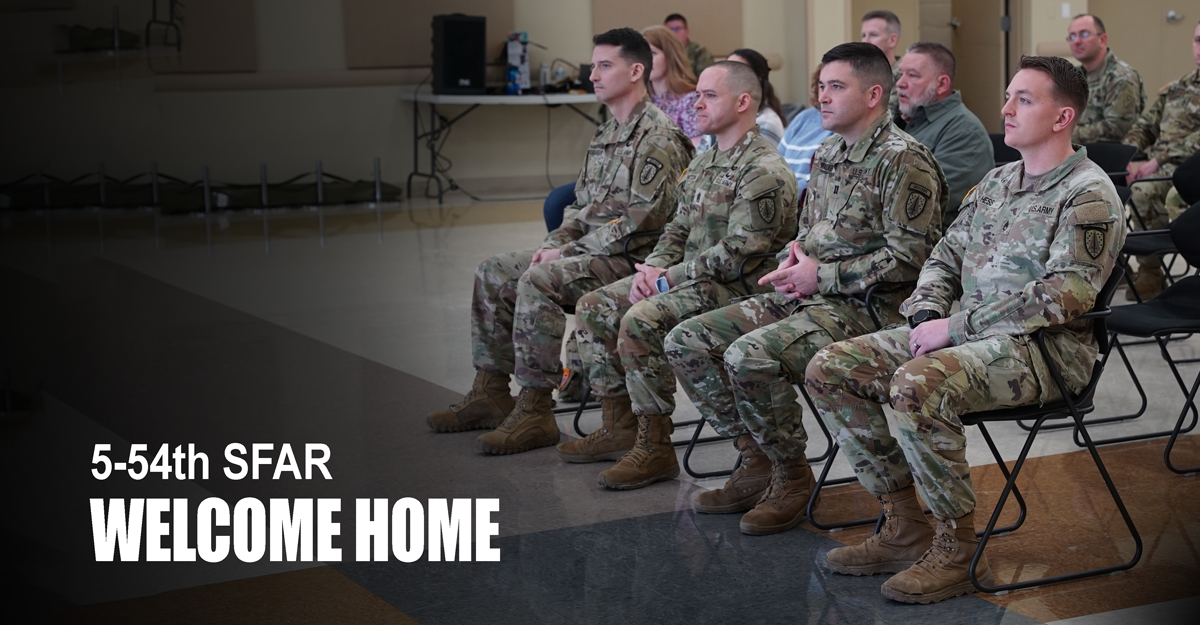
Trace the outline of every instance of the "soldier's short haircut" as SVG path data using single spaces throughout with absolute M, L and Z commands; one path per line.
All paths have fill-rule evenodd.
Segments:
M 1019 70 L 1031 69 L 1043 72 L 1051 78 L 1054 86 L 1054 94 L 1060 102 L 1068 105 L 1075 110 L 1076 121 L 1087 106 L 1089 91 L 1086 76 L 1083 70 L 1061 57 L 1049 56 L 1030 56 L 1022 55 L 1019 64 Z
M 897 15 L 893 12 L 886 10 L 871 10 L 862 17 L 861 23 L 871 19 L 883 19 L 887 25 L 887 31 L 892 34 L 900 35 L 901 31 L 901 23 Z
M 725 69 L 725 73 L 721 82 L 736 96 L 744 93 L 750 96 L 752 103 L 751 111 L 757 114 L 762 101 L 762 87 L 758 76 L 748 64 L 726 60 L 717 62 L 705 69 L 705 73 L 713 68 Z
M 953 83 L 956 73 L 956 60 L 952 52 L 942 44 L 936 42 L 922 41 L 910 45 L 906 52 L 911 53 L 916 52 L 924 55 L 929 58 L 933 66 L 937 72 L 947 75 Z
M 688 28 L 688 23 L 686 18 L 682 14 L 676 13 L 672 13 L 665 18 L 663 23 L 665 24 L 674 21 L 679 21 L 683 22 L 684 26 Z
M 851 42 L 838 45 L 827 52 L 821 59 L 822 64 L 827 65 L 833 62 L 841 61 L 850 63 L 854 74 L 863 84 L 866 89 L 874 85 L 879 85 L 882 89 L 885 100 L 892 89 L 893 81 L 891 65 L 883 51 L 873 44 L 862 42 Z
M 1105 34 L 1106 30 L 1103 22 L 1097 15 L 1086 13 L 1081 13 L 1072 18 L 1072 21 L 1085 17 L 1090 17 L 1093 19 L 1097 32 L 1096 34 Z
M 653 62 L 653 56 L 649 43 L 642 34 L 635 30 L 626 27 L 613 29 L 594 36 L 593 41 L 593 46 L 606 45 L 616 46 L 620 48 L 620 56 L 631 64 L 638 63 L 642 64 L 644 68 L 643 82 L 649 87 L 649 77 L 651 73 Z

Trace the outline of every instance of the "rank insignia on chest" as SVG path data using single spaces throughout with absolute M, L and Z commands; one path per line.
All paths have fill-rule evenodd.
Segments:
M 1104 253 L 1105 249 L 1107 231 L 1107 227 L 1085 227 L 1084 238 L 1084 244 L 1085 250 L 1093 260 L 1097 259 Z
M 768 224 L 772 223 L 776 212 L 776 207 L 774 198 L 770 197 L 766 197 L 758 200 L 757 205 L 758 212 L 763 222 Z
M 911 220 L 915 219 L 922 214 L 932 196 L 931 190 L 917 183 L 909 183 L 908 188 L 908 195 L 905 204 L 905 214 Z
M 639 174 L 639 183 L 643 185 L 649 184 L 657 175 L 659 171 L 663 168 L 663 163 L 652 157 L 648 157 Z

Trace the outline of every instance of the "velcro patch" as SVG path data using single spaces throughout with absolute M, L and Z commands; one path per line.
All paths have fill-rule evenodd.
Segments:
M 1083 247 L 1090 258 L 1094 260 L 1099 258 L 1104 252 L 1106 248 L 1107 226 L 1083 226 Z
M 940 211 L 937 205 L 931 205 L 940 200 L 935 197 L 936 180 L 931 174 L 918 168 L 909 166 L 905 171 L 894 196 L 894 204 L 891 209 L 892 219 L 911 230 L 925 234 L 935 215 L 940 224 Z
M 931 190 L 917 183 L 909 183 L 907 190 L 908 194 L 905 203 L 905 212 L 907 217 L 911 220 L 915 219 L 923 213 L 928 203 L 932 196 Z
M 653 157 L 647 157 L 647 158 L 639 174 L 639 183 L 642 185 L 647 185 L 657 176 L 664 166 L 662 162 Z
M 774 197 L 762 197 L 757 202 L 757 212 L 764 223 L 769 224 L 773 223 L 776 213 L 776 205 Z

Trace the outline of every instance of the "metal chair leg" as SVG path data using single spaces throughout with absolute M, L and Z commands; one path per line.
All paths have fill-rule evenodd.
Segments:
M 1200 470 L 1200 466 L 1185 468 L 1177 468 L 1172 462 L 1171 457 L 1171 453 L 1178 436 L 1185 431 L 1181 427 L 1189 405 L 1193 410 L 1193 428 L 1196 422 L 1195 403 L 1197 392 L 1200 387 L 1200 373 L 1198 373 L 1195 381 L 1192 386 L 1186 402 L 1181 412 L 1174 429 L 1171 434 L 1164 452 L 1164 461 L 1169 470 L 1176 473 L 1186 475 L 1193 474 Z

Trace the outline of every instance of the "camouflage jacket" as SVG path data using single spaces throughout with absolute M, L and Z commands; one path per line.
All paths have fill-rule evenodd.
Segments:
M 778 251 L 796 236 L 798 191 L 796 179 L 776 148 L 763 138 L 755 127 L 736 145 L 728 151 L 713 149 L 702 153 L 693 160 L 678 184 L 679 203 L 674 216 L 645 263 L 668 269 L 667 280 L 672 285 L 707 275 L 722 283 L 736 283 L 740 264 L 747 255 Z M 757 266 L 748 263 L 747 280 L 756 279 L 775 268 L 774 263 L 758 261 Z
M 805 202 L 801 208 L 798 239 L 806 255 L 818 262 L 818 292 L 803 299 L 801 304 L 821 302 L 824 296 L 862 294 L 874 283 L 913 283 L 941 234 L 942 216 L 948 201 L 948 185 L 930 150 L 892 124 L 888 115 L 881 116 L 854 145 L 848 146 L 840 135 L 830 136 L 816 152 Z M 911 290 L 911 286 L 880 295 L 878 308 L 895 317 L 900 299 Z M 778 257 L 780 263 L 788 256 L 786 248 Z
M 1086 157 L 1086 148 L 1079 148 L 1072 156 L 1025 189 L 1023 160 L 992 170 L 975 189 L 921 273 L 917 288 L 900 310 L 908 317 L 920 310 L 932 310 L 946 316 L 957 299 L 962 310 L 949 316 L 949 334 L 954 345 L 998 335 L 1021 336 L 1049 327 L 1048 346 L 1072 389 L 1077 390 L 1087 383 L 1097 352 L 1090 322 L 1077 319 L 1093 307 L 1097 294 L 1111 273 L 1126 235 L 1121 203 L 1108 176 Z M 1032 356 L 1039 380 L 1050 380 L 1041 359 L 1035 352 Z
M 559 248 L 564 257 L 586 254 L 616 255 L 621 253 L 625 238 L 635 233 L 661 229 L 671 217 L 675 208 L 674 183 L 693 155 L 693 146 L 672 121 L 646 98 L 636 105 L 623 125 L 612 118 L 599 127 L 589 147 L 586 160 L 575 186 L 576 202 L 565 210 L 562 226 L 546 236 L 542 248 Z M 654 239 L 649 238 L 636 248 L 648 248 Z
M 1142 114 L 1124 139 L 1124 143 L 1134 145 L 1161 164 L 1179 164 L 1200 150 L 1200 68 L 1160 89 L 1158 100 Z
M 1103 62 L 1095 71 L 1087 72 L 1089 92 L 1088 103 L 1072 134 L 1072 142 L 1082 144 L 1100 142 L 1121 142 L 1144 108 L 1146 97 L 1140 76 L 1136 70 L 1117 58 L 1109 49 Z
M 703 46 L 693 41 L 689 40 L 686 46 L 685 51 L 695 75 L 698 78 L 701 72 L 714 63 L 713 55 Z

